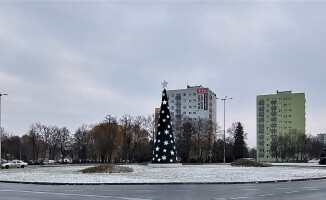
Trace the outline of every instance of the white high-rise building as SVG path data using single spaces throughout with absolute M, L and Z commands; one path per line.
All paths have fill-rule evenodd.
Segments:
M 172 117 L 176 123 L 181 122 L 183 117 L 188 117 L 196 121 L 199 118 L 204 118 L 209 119 L 216 123 L 216 94 L 208 88 L 206 88 L 200 85 L 201 86 L 189 86 L 185 89 L 171 90 L 167 90 L 167 93 L 169 101 L 170 112 Z

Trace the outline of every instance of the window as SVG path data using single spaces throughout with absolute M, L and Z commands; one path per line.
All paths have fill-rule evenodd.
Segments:
M 191 93 L 187 94 L 190 96 L 191 96 Z
M 196 93 L 193 93 L 193 96 L 196 96 Z
M 186 102 L 186 99 L 183 99 L 184 102 Z
M 196 114 L 196 112 L 193 112 L 193 114 Z
M 171 94 L 171 97 L 174 97 L 174 94 Z
M 188 113 L 191 114 L 191 112 Z
M 171 103 L 174 103 L 174 100 L 171 100 Z
M 186 109 L 186 106 L 183 106 L 183 109 Z
M 189 106 L 189 108 L 192 108 L 192 106 Z
M 171 110 L 174 110 L 174 106 L 171 106 Z
M 172 117 L 174 114 L 174 112 L 171 112 Z
M 189 102 L 192 102 L 192 100 L 189 100 Z
M 186 96 L 186 93 L 183 93 L 183 96 Z

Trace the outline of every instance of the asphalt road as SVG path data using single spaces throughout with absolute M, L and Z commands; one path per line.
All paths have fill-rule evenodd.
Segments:
M 245 184 L 218 184 L 164 185 L 40 185 L 26 184 L 0 183 L 0 200 L 60 200 L 102 199 L 123 200 L 204 200 L 216 200 L 259 199 L 281 199 L 292 200 L 324 199 L 326 196 L 326 180 L 318 180 L 314 181 L 304 181 L 273 183 Z

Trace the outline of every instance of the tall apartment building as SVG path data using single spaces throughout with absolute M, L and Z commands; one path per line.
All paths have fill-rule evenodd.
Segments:
M 257 120 L 257 160 L 265 162 L 271 162 L 276 161 L 275 157 L 271 154 L 271 142 L 276 139 L 277 135 L 283 134 L 287 134 L 292 129 L 296 129 L 305 133 L 306 120 L 305 119 L 305 102 L 306 102 L 304 93 L 292 93 L 292 91 L 277 91 L 276 94 L 265 95 L 261 95 L 257 96 L 256 106 L 257 106 L 256 112 Z
M 194 120 L 201 118 L 205 118 L 210 119 L 214 122 L 216 122 L 216 94 L 208 88 L 206 88 L 200 85 L 201 86 L 189 86 L 185 89 L 171 90 L 167 90 L 167 93 L 169 101 L 170 112 L 173 120 L 176 125 L 181 123 L 182 118 L 186 116 Z
M 317 138 L 320 142 L 324 144 L 325 148 L 326 146 L 326 133 L 319 133 L 318 135 L 317 133 Z

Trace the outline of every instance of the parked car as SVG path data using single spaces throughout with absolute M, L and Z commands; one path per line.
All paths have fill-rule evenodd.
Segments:
M 71 165 L 72 161 L 66 158 L 64 159 L 60 159 L 56 162 L 65 164 L 70 163 Z
M 2 169 L 15 168 L 23 168 L 27 166 L 28 165 L 27 163 L 20 160 L 15 160 L 5 163 L 4 162 L 1 166 Z
M 326 165 L 326 157 L 322 157 L 319 162 L 320 165 Z
M 319 158 L 315 158 L 310 160 L 306 161 L 309 163 L 317 163 L 321 160 Z
M 42 163 L 47 165 L 50 164 L 56 164 L 56 161 L 54 160 L 47 160 L 49 161 L 45 161 Z
M 1 163 L 0 164 L 7 163 L 8 161 L 4 159 L 1 159 Z

